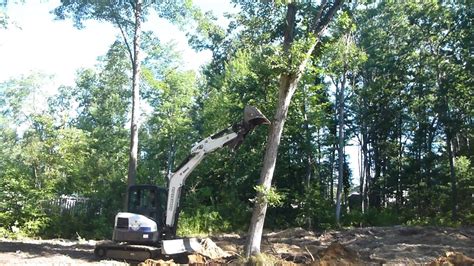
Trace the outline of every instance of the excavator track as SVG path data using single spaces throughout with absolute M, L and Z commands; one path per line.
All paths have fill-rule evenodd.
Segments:
M 123 260 L 133 262 L 142 262 L 148 259 L 158 258 L 161 253 L 161 248 L 149 246 L 139 245 L 132 245 L 124 243 L 118 243 L 107 241 L 97 244 L 94 250 L 95 256 L 99 259 L 106 259 Z

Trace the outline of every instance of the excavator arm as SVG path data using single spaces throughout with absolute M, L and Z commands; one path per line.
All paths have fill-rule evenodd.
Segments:
M 270 121 L 256 108 L 252 106 L 247 106 L 244 110 L 244 117 L 242 121 L 236 124 L 200 141 L 192 147 L 190 156 L 168 177 L 168 197 L 165 224 L 165 234 L 167 238 L 174 238 L 176 230 L 178 211 L 182 188 L 187 178 L 203 159 L 208 154 L 216 150 L 225 146 L 229 146 L 233 150 L 237 149 L 247 135 L 257 126 L 263 124 L 270 124 Z
M 229 132 L 217 138 L 208 137 L 195 145 L 191 150 L 191 154 L 177 170 L 169 176 L 168 183 L 168 196 L 166 216 L 165 224 L 168 229 L 174 233 L 176 226 L 176 220 L 182 188 L 187 178 L 208 153 L 210 153 L 222 147 L 227 143 L 237 138 L 238 134 L 234 132 Z

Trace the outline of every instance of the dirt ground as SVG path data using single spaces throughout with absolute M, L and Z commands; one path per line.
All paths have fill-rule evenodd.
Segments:
M 348 264 L 364 265 L 371 264 L 420 264 L 447 265 L 450 258 L 456 259 L 458 265 L 474 265 L 474 227 L 456 229 L 432 227 L 412 227 L 396 226 L 394 227 L 379 227 L 359 228 L 335 231 L 315 232 L 310 232 L 300 228 L 294 228 L 276 232 L 270 232 L 265 234 L 262 240 L 262 251 L 266 253 L 291 264 L 335 265 Z M 0 239 L 0 265 L 81 265 L 85 264 L 106 265 L 128 265 L 123 262 L 108 260 L 97 261 L 93 254 L 95 241 L 45 240 L 35 240 L 31 239 L 17 240 Z M 232 256 L 220 261 L 228 263 L 238 263 L 245 243 L 245 238 L 237 234 L 222 234 L 210 237 L 215 244 Z

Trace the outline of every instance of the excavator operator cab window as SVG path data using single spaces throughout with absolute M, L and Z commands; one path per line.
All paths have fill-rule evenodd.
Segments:
M 129 212 L 144 215 L 156 221 L 160 225 L 162 224 L 166 205 L 167 192 L 166 189 L 151 185 L 138 185 L 129 187 L 129 195 L 128 210 Z

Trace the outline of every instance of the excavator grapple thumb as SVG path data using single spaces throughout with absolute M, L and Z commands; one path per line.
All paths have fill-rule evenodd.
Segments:
M 236 132 L 238 136 L 234 139 L 225 144 L 232 150 L 236 150 L 240 145 L 243 141 L 247 134 L 253 130 L 256 127 L 263 124 L 270 124 L 270 122 L 261 111 L 257 108 L 253 106 L 246 106 L 244 109 L 244 114 L 242 122 L 237 123 L 232 126 L 234 132 Z

